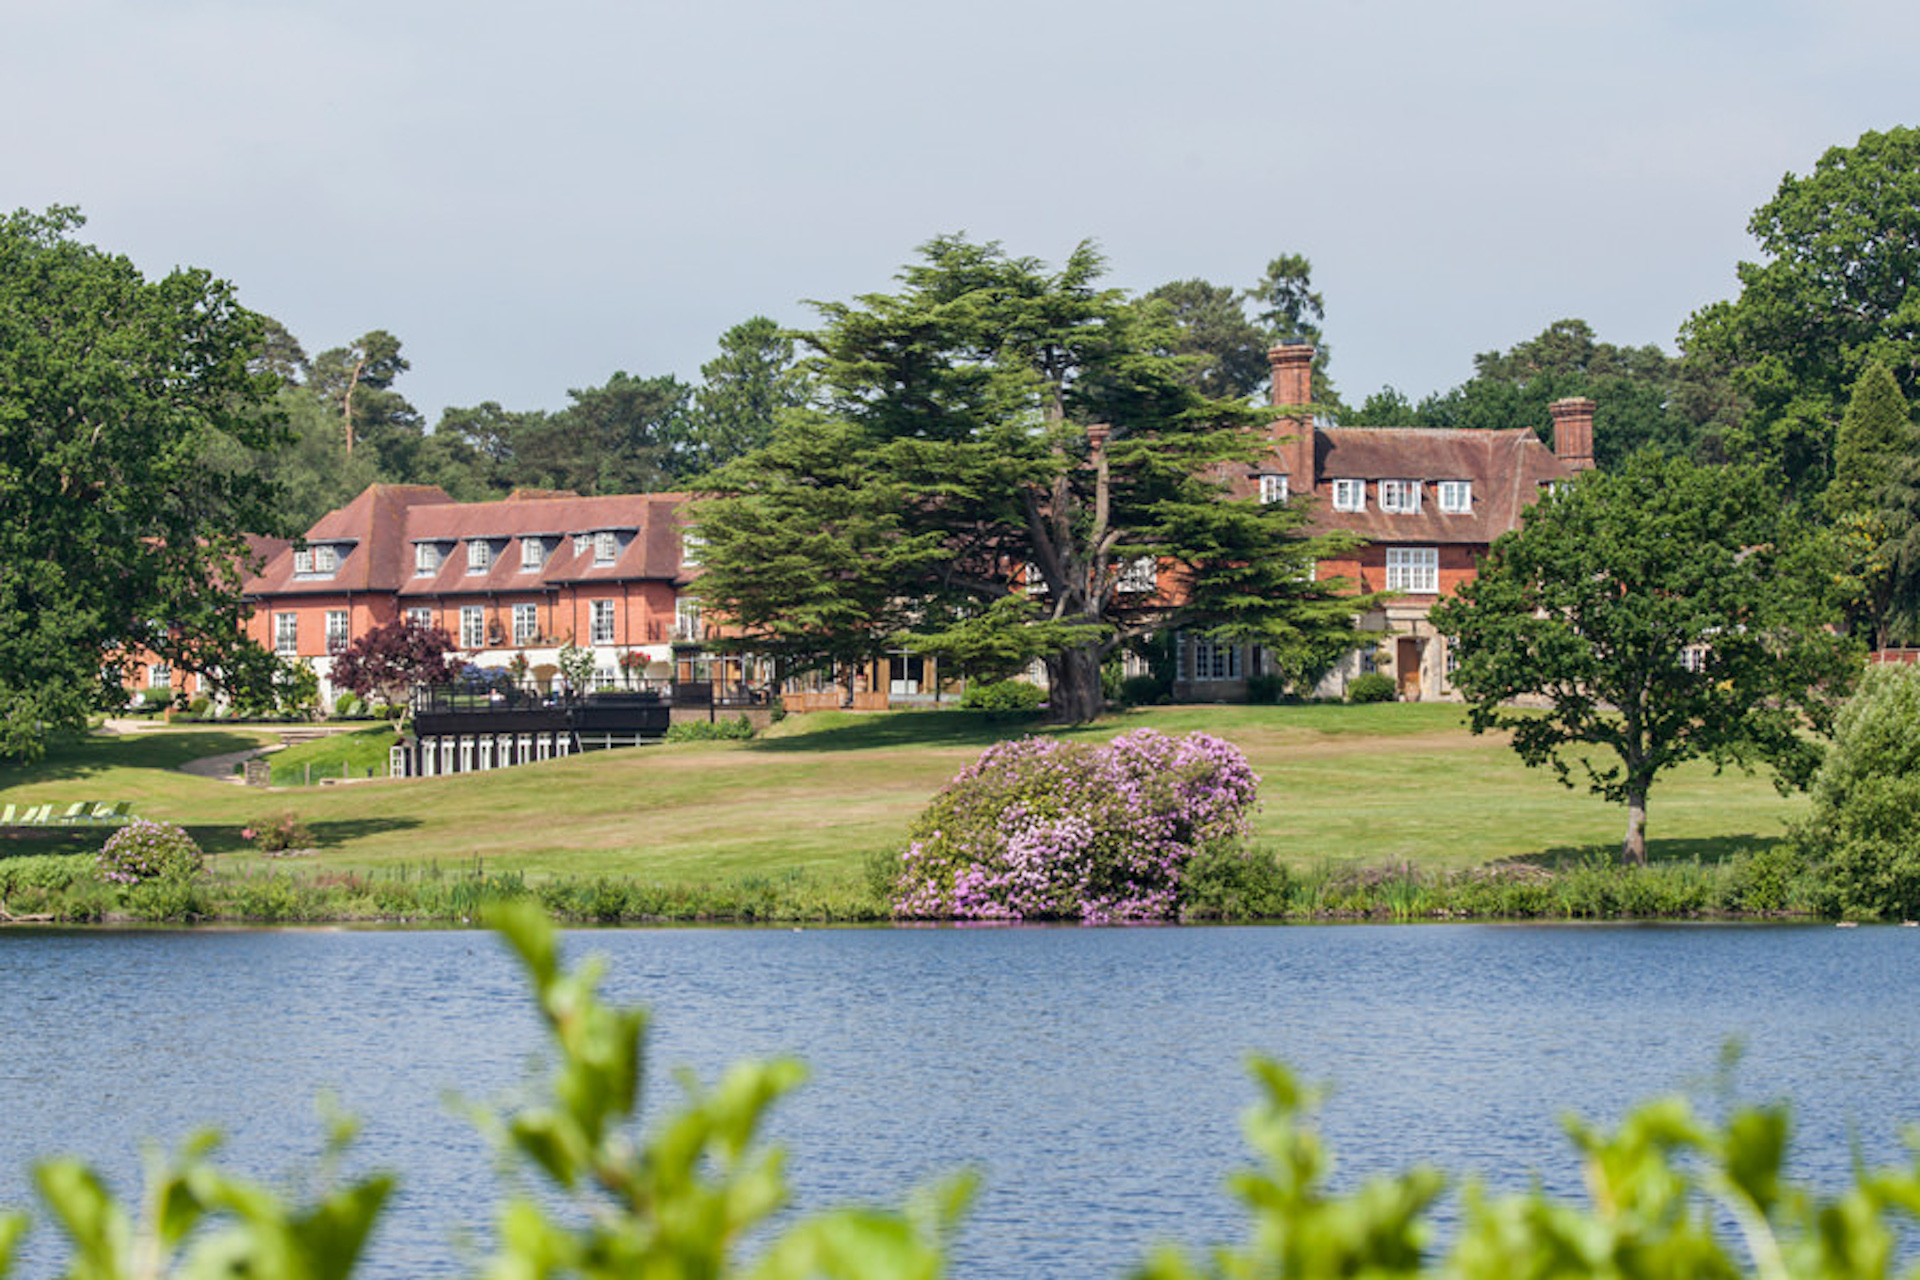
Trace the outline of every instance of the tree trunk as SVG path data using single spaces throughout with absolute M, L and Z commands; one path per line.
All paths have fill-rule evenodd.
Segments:
M 1627 828 L 1621 855 L 1623 863 L 1640 866 L 1646 865 L 1647 855 L 1645 831 L 1646 816 L 1647 786 L 1643 783 L 1630 783 L 1627 796 L 1628 816 Z
M 1048 699 L 1051 719 L 1068 723 L 1083 723 L 1097 718 L 1106 708 L 1101 684 L 1100 655 L 1095 647 L 1066 650 L 1048 661 L 1050 686 Z

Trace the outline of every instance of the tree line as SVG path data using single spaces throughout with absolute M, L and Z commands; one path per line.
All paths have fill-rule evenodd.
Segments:
M 234 615 L 232 571 L 240 532 L 294 534 L 374 480 L 437 483 L 466 500 L 532 487 L 598 493 L 692 487 L 731 495 L 702 515 L 710 536 L 706 593 L 789 658 L 830 664 L 904 643 L 988 674 L 1044 660 L 1071 716 L 1098 708 L 1098 672 L 1113 652 L 1178 627 L 1211 641 L 1261 644 L 1302 677 L 1352 636 L 1353 598 L 1328 593 L 1302 567 L 1339 547 L 1309 536 L 1297 506 L 1222 502 L 1223 478 L 1265 448 L 1265 350 L 1276 341 L 1315 344 L 1315 411 L 1337 421 L 1432 427 L 1547 427 L 1546 403 L 1569 394 L 1596 399 L 1595 455 L 1609 473 L 1644 452 L 1754 470 L 1824 542 L 1829 596 L 1855 633 L 1885 644 L 1920 640 L 1920 454 L 1909 407 L 1920 369 L 1920 130 L 1897 128 L 1830 150 L 1805 177 L 1789 174 L 1750 222 L 1763 258 L 1739 265 L 1739 296 L 1702 307 L 1680 331 L 1678 355 L 1605 343 L 1578 319 L 1476 360 L 1472 379 L 1414 404 L 1387 387 L 1349 409 L 1332 378 L 1325 305 L 1304 255 L 1282 254 L 1246 289 L 1187 279 L 1132 297 L 1105 285 L 1098 248 L 1084 244 L 1059 268 L 960 236 L 936 237 L 900 273 L 897 290 L 821 304 L 816 328 L 793 333 L 760 316 L 728 330 L 698 383 L 620 372 L 553 412 L 512 410 L 492 401 L 446 410 L 431 429 L 399 388 L 408 366 L 399 337 L 381 329 L 310 356 L 286 328 L 241 306 L 230 286 L 191 270 L 148 281 L 123 258 L 78 241 L 76 210 L 13 214 L 0 229 L 0 676 L 10 749 L 76 717 L 118 687 L 111 655 L 138 643 L 198 669 L 245 670 L 245 657 L 215 635 Z

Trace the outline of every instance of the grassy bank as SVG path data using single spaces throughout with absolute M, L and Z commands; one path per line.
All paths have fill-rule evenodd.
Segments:
M 688 743 L 592 754 L 483 775 L 257 792 L 178 772 L 181 763 L 271 740 L 268 732 L 205 730 L 66 740 L 35 765 L 0 767 L 0 802 L 130 800 L 137 814 L 184 825 L 212 855 L 221 878 L 327 880 L 339 889 L 478 874 L 558 897 L 600 883 L 668 903 L 736 902 L 747 916 L 814 903 L 816 918 L 843 918 L 867 892 L 865 868 L 871 856 L 900 848 L 908 825 L 930 796 L 988 743 L 1030 727 L 952 711 L 851 717 L 833 713 L 791 718 L 766 737 L 748 743 Z M 1426 703 L 1373 706 L 1195 707 L 1142 710 L 1064 733 L 1101 737 L 1142 725 L 1173 733 L 1202 728 L 1236 742 L 1264 778 L 1255 839 L 1290 869 L 1304 901 L 1332 902 L 1347 884 L 1432 886 L 1491 862 L 1518 862 L 1552 871 L 1602 862 L 1617 845 L 1625 817 L 1618 809 L 1522 767 L 1501 741 L 1467 734 L 1457 708 Z M 1763 779 L 1687 767 L 1662 780 L 1652 797 L 1650 854 L 1657 864 L 1706 867 L 1770 845 L 1804 801 L 1779 798 Z M 290 810 L 314 833 L 312 854 L 265 861 L 238 834 L 241 827 Z M 6 837 L 0 852 L 49 853 L 98 847 L 100 832 Z M 276 769 L 300 769 L 303 749 L 341 750 L 338 743 L 282 752 Z

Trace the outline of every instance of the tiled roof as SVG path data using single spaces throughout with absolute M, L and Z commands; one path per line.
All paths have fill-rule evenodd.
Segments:
M 377 485 L 316 523 L 306 536 L 309 543 L 342 543 L 339 567 L 332 576 L 295 575 L 291 549 L 274 556 L 247 588 L 251 595 L 287 595 L 382 591 L 411 596 L 540 590 L 565 583 L 677 578 L 680 573 L 680 534 L 676 514 L 684 494 L 642 494 L 588 498 L 562 494 L 477 503 L 455 503 L 439 487 Z M 574 537 L 615 530 L 620 549 L 612 564 L 596 564 L 591 543 L 576 553 Z M 415 544 L 437 542 L 444 549 L 438 571 L 429 576 L 415 575 Z M 538 571 L 522 570 L 520 539 L 538 536 L 548 545 Z M 468 573 L 467 542 L 483 538 L 490 544 L 490 563 L 484 572 Z
M 1316 532 L 1345 531 L 1382 543 L 1485 544 L 1519 525 L 1521 514 L 1548 483 L 1569 478 L 1575 471 L 1527 429 L 1481 430 L 1315 426 L 1314 437 L 1316 509 L 1310 527 Z M 1420 512 L 1408 514 L 1380 510 L 1378 480 L 1415 480 L 1424 482 Z M 1463 479 L 1471 484 L 1471 510 L 1464 513 L 1440 512 L 1434 482 Z M 1335 511 L 1331 499 L 1333 480 L 1356 479 L 1368 482 L 1365 511 Z M 1257 468 L 1286 470 L 1284 451 L 1268 467 Z
M 1365 512 L 1336 512 L 1325 501 L 1315 520 L 1324 527 L 1344 529 L 1378 542 L 1487 543 L 1519 525 L 1522 511 L 1537 498 L 1543 485 L 1571 474 L 1547 446 L 1528 429 L 1494 431 L 1431 429 L 1330 428 L 1316 432 L 1316 493 L 1329 494 L 1334 479 L 1466 480 L 1471 483 L 1471 511 L 1457 514 L 1441 512 L 1431 484 L 1423 494 L 1420 512 L 1411 515 L 1380 511 L 1377 486 L 1370 483 Z

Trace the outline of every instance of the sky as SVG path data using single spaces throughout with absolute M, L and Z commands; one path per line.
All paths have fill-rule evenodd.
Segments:
M 1529 0 L 1185 0 L 974 0 L 962 7 L 896 1 L 401 0 L 364 10 L 287 0 L 0 0 L 0 208 L 81 207 L 85 238 L 157 275 L 180 265 L 208 268 L 316 352 L 380 327 L 399 335 L 412 368 L 395 386 L 433 421 L 451 404 L 553 409 L 617 371 L 695 380 L 726 328 L 759 313 L 799 328 L 815 320 L 808 303 L 886 290 L 923 241 L 956 231 L 1056 265 L 1083 239 L 1106 252 L 1111 283 L 1136 293 L 1179 278 L 1250 287 L 1274 255 L 1306 254 L 1323 298 L 1333 380 L 1351 403 L 1389 384 L 1415 400 L 1470 378 L 1475 353 L 1507 348 L 1565 317 L 1585 318 L 1605 341 L 1668 349 L 1691 311 L 1737 292 L 1736 263 L 1758 256 L 1745 224 L 1781 181 L 1867 131 L 1920 123 L 1911 71 L 1920 52 L 1920 6 L 1906 0 L 1612 0 L 1598 5 Z

